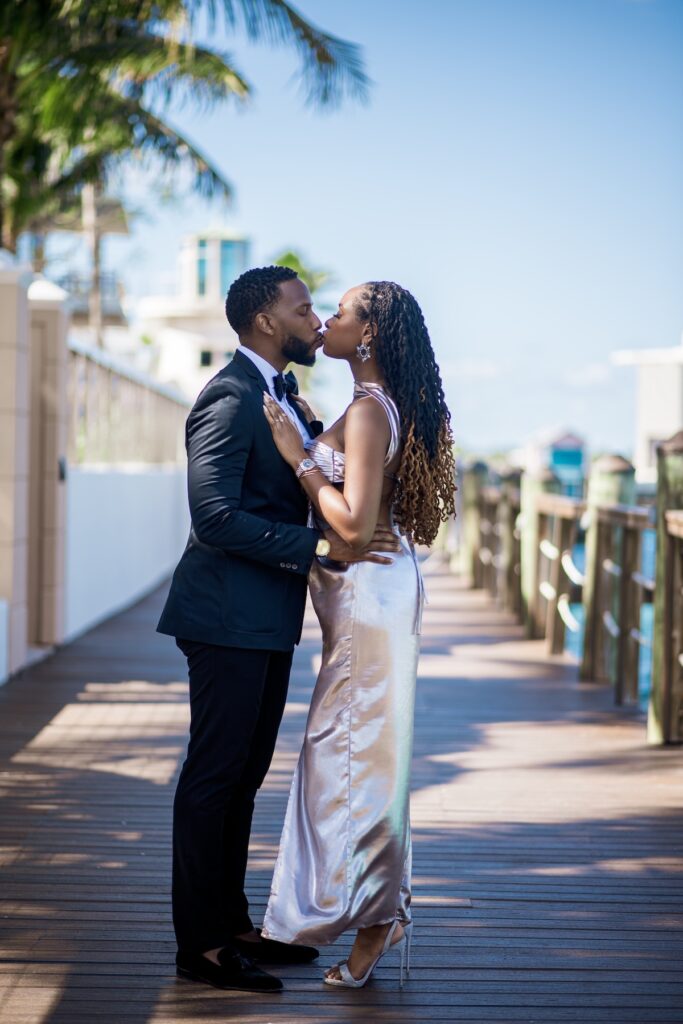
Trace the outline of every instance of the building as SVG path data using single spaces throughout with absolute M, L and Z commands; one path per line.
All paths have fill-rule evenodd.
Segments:
M 561 484 L 562 493 L 574 497 L 583 497 L 587 463 L 587 449 L 585 440 L 573 431 L 549 429 L 541 432 L 522 448 L 516 450 L 510 454 L 509 459 L 511 463 L 533 474 L 549 469 L 557 476 Z
M 634 453 L 637 483 L 650 486 L 656 485 L 657 468 L 656 463 L 656 446 L 683 428 L 683 336 L 680 344 L 674 347 L 616 351 L 612 355 L 612 362 L 622 366 L 635 366 L 637 370 Z
M 190 399 L 194 399 L 203 386 L 225 363 L 237 348 L 237 338 L 228 325 L 224 310 L 225 297 L 231 283 L 249 267 L 250 241 L 243 236 L 224 231 L 206 231 L 184 237 L 178 261 L 179 278 L 177 292 L 172 295 L 143 297 L 139 302 L 137 310 L 141 334 L 154 350 L 153 372 L 156 377 L 181 389 Z

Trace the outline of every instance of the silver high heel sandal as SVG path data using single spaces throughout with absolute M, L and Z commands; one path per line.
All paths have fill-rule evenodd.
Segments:
M 392 944 L 392 939 L 397 928 L 402 922 L 395 920 L 388 932 L 381 952 L 371 964 L 365 974 L 356 980 L 350 972 L 346 961 L 341 961 L 329 970 L 337 968 L 341 975 L 340 979 L 333 978 L 323 975 L 323 981 L 327 984 L 340 987 L 360 988 L 366 984 L 378 962 L 390 949 L 400 951 L 399 988 L 403 988 L 403 978 L 406 950 L 408 950 L 408 974 L 409 972 L 409 956 L 410 942 L 412 938 L 412 923 L 404 925 L 405 931 L 400 940 Z

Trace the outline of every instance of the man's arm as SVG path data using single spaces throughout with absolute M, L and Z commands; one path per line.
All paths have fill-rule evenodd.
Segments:
M 253 437 L 254 424 L 248 407 L 238 396 L 229 394 L 194 414 L 188 428 L 188 486 L 190 510 L 194 532 L 201 542 L 276 568 L 285 568 L 303 575 L 308 575 L 320 533 L 303 526 L 275 523 L 241 510 L 240 503 L 243 477 Z

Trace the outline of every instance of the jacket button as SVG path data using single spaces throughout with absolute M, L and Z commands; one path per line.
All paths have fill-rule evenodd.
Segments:
M 286 563 L 286 565 L 285 567 L 289 569 L 293 567 L 292 566 L 291 563 Z
M 285 563 L 280 563 L 280 567 L 282 568 L 286 568 Z
M 295 570 L 298 569 L 298 565 L 296 564 L 292 564 L 292 568 Z

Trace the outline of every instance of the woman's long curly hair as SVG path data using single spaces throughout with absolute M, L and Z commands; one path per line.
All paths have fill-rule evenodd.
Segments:
M 393 282 L 379 281 L 366 284 L 356 302 L 356 314 L 359 322 L 371 324 L 376 335 L 372 348 L 387 386 L 399 409 L 403 447 L 393 508 L 396 521 L 417 543 L 432 544 L 437 534 L 440 523 L 455 513 L 455 464 L 449 411 L 446 405 L 440 374 L 422 312 L 416 300 L 409 292 Z

